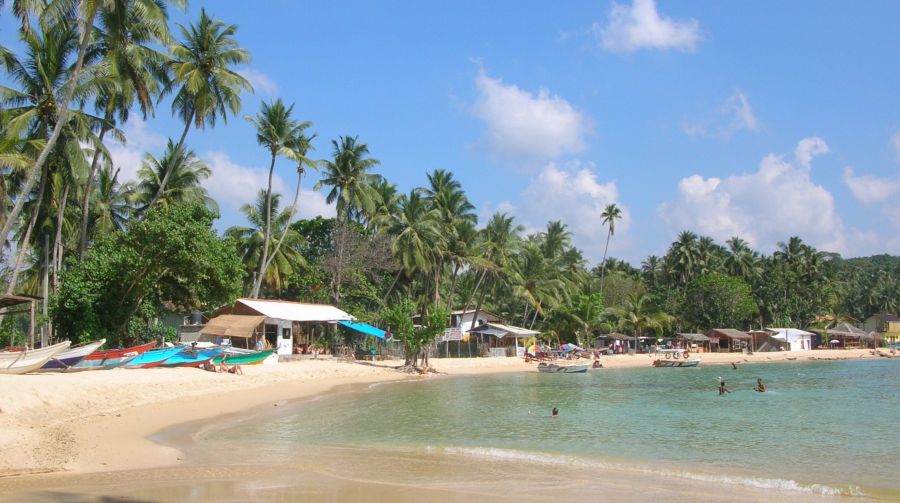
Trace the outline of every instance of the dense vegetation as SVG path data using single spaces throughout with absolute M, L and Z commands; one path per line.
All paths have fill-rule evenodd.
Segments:
M 5 292 L 42 295 L 42 278 L 46 273 L 56 337 L 78 339 L 106 337 L 120 343 L 159 334 L 158 319 L 164 311 L 210 310 L 243 295 L 335 303 L 366 321 L 390 321 L 412 359 L 428 356 L 421 353 L 450 309 L 490 310 L 514 324 L 541 329 L 547 339 L 585 342 L 590 335 L 611 330 L 639 333 L 704 330 L 711 327 L 808 326 L 849 318 L 859 320 L 880 311 L 896 312 L 900 306 L 900 258 L 889 256 L 847 259 L 812 248 L 799 237 L 788 237 L 772 255 L 762 255 L 737 236 L 722 244 L 689 231 L 681 232 L 663 257 L 649 256 L 638 268 L 606 255 L 622 212 L 611 204 L 596 225 L 607 230 L 602 263 L 591 270 L 564 222 L 549 221 L 544 231 L 526 235 L 511 215 L 499 213 L 482 223 L 452 171 L 431 170 L 421 187 L 404 194 L 376 171 L 379 165 L 364 141 L 352 135 L 333 139 L 325 159 L 315 161 L 313 124 L 296 116 L 293 106 L 278 99 L 263 104 L 251 121 L 270 178 L 254 204 L 243 207 L 247 225 L 228 228 L 223 239 L 211 230 L 217 207 L 201 184 L 211 171 L 189 148 L 190 129 L 222 126 L 241 111 L 242 93 L 252 88 L 233 68 L 250 58 L 236 39 L 237 29 L 202 12 L 195 23 L 170 31 L 166 2 L 159 0 L 48 1 L 11 1 L 21 23 L 19 51 L 0 48 L 0 61 L 9 87 L 0 87 L 0 246 Z M 148 153 L 136 183 L 122 183 L 106 147 L 110 139 L 123 140 L 122 126 L 137 112 L 143 118 L 154 116 L 161 101 L 171 102 L 171 112 L 185 124 L 158 159 Z M 315 189 L 324 189 L 338 212 L 334 219 L 294 220 L 300 186 L 307 171 L 321 172 Z M 272 189 L 272 175 L 279 159 L 296 167 L 296 188 L 290 203 Z M 2 323 L 3 336 L 24 334 L 22 323 L 8 316 Z M 424 330 L 400 321 L 422 312 L 430 322 Z

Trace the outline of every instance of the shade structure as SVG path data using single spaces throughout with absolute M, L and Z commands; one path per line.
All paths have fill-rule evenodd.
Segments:
M 231 315 L 227 314 L 217 316 L 211 319 L 201 330 L 201 334 L 211 336 L 247 338 L 252 338 L 257 328 L 266 318 L 266 316 L 236 315 Z
M 321 304 L 309 304 L 276 300 L 262 299 L 252 299 L 240 298 L 235 303 L 248 307 L 254 311 L 264 315 L 268 318 L 302 322 L 332 322 L 354 319 L 351 315 L 333 306 Z
M 337 322 L 341 325 L 363 334 L 386 340 L 386 331 L 364 323 L 358 322 L 344 321 Z

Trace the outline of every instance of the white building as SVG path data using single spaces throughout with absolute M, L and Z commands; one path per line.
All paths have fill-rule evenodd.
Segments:
M 451 311 L 451 327 L 455 328 L 459 328 L 461 333 L 467 332 L 474 327 L 480 326 L 486 323 L 496 323 L 501 321 L 501 318 L 489 312 L 482 310 L 478 310 L 478 319 L 474 321 L 475 315 L 475 310 L 464 311 L 460 310 Z
M 813 338 L 815 334 L 800 329 L 792 328 L 768 328 L 767 331 L 773 333 L 773 338 L 787 341 L 789 351 L 808 350 L 813 349 Z

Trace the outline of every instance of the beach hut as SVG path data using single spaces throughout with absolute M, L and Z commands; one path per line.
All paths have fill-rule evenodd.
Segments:
M 594 339 L 594 343 L 595 347 L 608 348 L 611 353 L 624 353 L 628 351 L 627 349 L 634 339 L 630 336 L 617 332 L 610 332 L 610 333 L 600 335 Z
M 227 338 L 234 347 L 252 348 L 262 346 L 275 348 L 278 355 L 289 355 L 293 353 L 295 342 L 301 352 L 312 342 L 312 334 L 316 328 L 324 330 L 324 325 L 355 320 L 351 315 L 333 306 L 321 304 L 309 304 L 279 300 L 242 298 L 236 300 L 234 304 L 220 309 L 199 332 L 199 340 L 208 340 L 214 342 L 221 342 Z
M 520 340 L 531 338 L 537 336 L 540 332 L 520 327 L 501 324 L 500 323 L 488 322 L 469 330 L 469 334 L 474 334 L 480 337 L 487 343 L 488 353 L 491 356 L 524 356 L 525 349 Z
M 809 350 L 813 349 L 813 340 L 816 336 L 814 333 L 799 329 L 793 328 L 771 328 L 767 329 L 771 333 L 773 338 L 786 342 L 786 350 L 793 351 Z
M 854 347 L 860 347 L 868 338 L 869 333 L 847 322 L 843 322 L 832 328 L 825 331 L 829 339 L 829 345 L 833 346 L 831 341 L 840 341 L 835 344 L 839 347 L 849 348 Z
M 754 352 L 765 352 L 784 351 L 787 347 L 787 342 L 782 339 L 777 339 L 773 337 L 773 333 L 767 330 L 751 330 L 747 332 L 751 337 L 751 347 Z
M 890 345 L 894 345 L 900 342 L 900 318 L 896 315 L 888 313 L 880 313 L 871 316 L 865 320 L 861 328 L 867 332 L 877 334 L 878 338 Z
M 752 338 L 748 333 L 733 329 L 714 328 L 708 331 L 705 335 L 709 338 L 710 346 L 717 351 L 724 349 L 727 351 L 740 351 L 745 348 L 750 348 Z
M 683 345 L 683 347 L 692 351 L 702 352 L 710 350 L 710 338 L 703 334 L 693 333 L 677 333 L 675 339 L 676 341 L 680 341 Z

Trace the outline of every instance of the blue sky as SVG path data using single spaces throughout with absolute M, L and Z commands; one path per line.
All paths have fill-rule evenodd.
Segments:
M 187 142 L 215 171 L 207 186 L 222 208 L 221 228 L 244 222 L 238 210 L 264 184 L 267 153 L 256 145 L 252 127 L 242 116 L 256 113 L 261 101 L 280 97 L 295 104 L 297 118 L 313 121 L 318 158 L 331 154 L 330 139 L 356 134 L 382 163 L 377 170 L 404 191 L 426 183 L 425 173 L 440 168 L 453 171 L 478 209 L 482 224 L 493 211 L 509 212 L 530 230 L 541 229 L 549 220 L 562 219 L 573 230 L 575 241 L 593 261 L 600 257 L 606 232 L 598 217 L 606 203 L 617 202 L 627 213 L 611 243 L 610 254 L 637 264 L 649 254 L 662 254 L 682 228 L 723 240 L 738 234 L 766 253 L 796 234 L 818 247 L 851 256 L 900 252 L 900 36 L 900 3 L 894 1 L 690 2 L 649 1 L 487 2 L 262 2 L 253 12 L 242 0 L 192 1 L 186 12 L 173 12 L 176 22 L 194 21 L 202 5 L 215 17 L 240 26 L 236 37 L 254 58 L 242 71 L 255 84 L 256 95 L 245 95 L 242 113 L 209 131 L 191 131 Z M 159 153 L 167 136 L 177 137 L 181 129 L 165 102 L 151 120 L 128 124 L 129 144 L 112 149 L 124 173 L 134 173 L 145 150 Z M 303 180 L 302 215 L 333 214 L 321 194 L 310 192 L 317 176 Z M 279 161 L 277 187 L 289 198 L 295 182 L 291 162 Z M 0 44 L 17 48 L 9 7 L 0 17 Z

